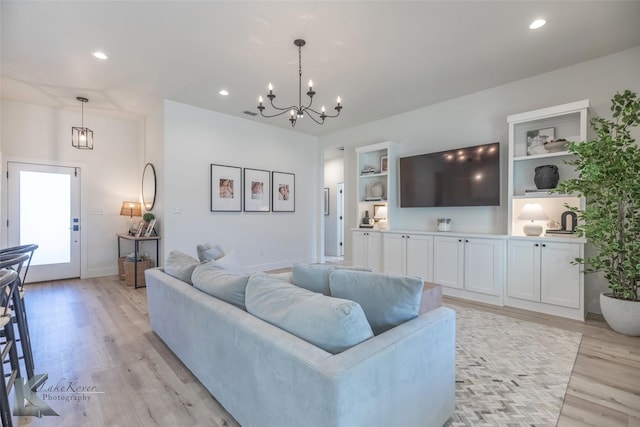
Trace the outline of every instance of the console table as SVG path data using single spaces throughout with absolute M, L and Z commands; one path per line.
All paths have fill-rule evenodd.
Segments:
M 143 287 L 147 286 L 138 286 L 137 280 L 137 276 L 139 244 L 140 242 L 149 241 L 154 241 L 156 250 L 156 263 L 159 267 L 159 244 L 160 236 L 154 236 L 144 237 L 142 236 L 138 237 L 126 234 L 116 234 L 118 239 L 118 257 L 121 257 L 121 239 L 132 241 L 134 242 L 134 257 L 136 261 L 134 263 L 134 288 Z

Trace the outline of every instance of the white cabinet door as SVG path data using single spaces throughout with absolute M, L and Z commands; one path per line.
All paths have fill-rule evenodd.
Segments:
M 352 237 L 352 265 L 357 266 L 365 267 L 367 263 L 366 242 L 366 238 L 367 236 L 365 232 L 354 231 Z
M 406 246 L 405 257 L 406 261 L 405 266 L 406 266 L 405 275 L 421 277 L 424 281 L 433 282 L 433 237 L 421 235 L 406 235 Z
M 469 291 L 493 295 L 500 295 L 502 287 L 503 275 L 502 271 L 503 267 L 504 242 L 500 240 L 475 238 L 464 238 L 464 263 L 465 267 L 464 274 L 464 288 Z
M 435 236 L 434 241 L 434 282 L 441 285 L 449 287 L 462 289 L 464 284 L 463 279 L 464 246 L 462 238 L 454 237 Z
M 405 256 L 406 246 L 406 234 L 385 233 L 383 238 L 384 244 L 384 272 L 389 274 L 404 275 L 406 270 Z
M 383 241 L 381 233 L 377 232 L 373 232 L 371 233 L 367 232 L 366 240 L 367 244 L 367 261 L 366 266 L 372 268 L 377 272 L 381 272 L 383 267 L 382 263 L 383 249 Z
M 517 298 L 533 301 L 540 301 L 540 242 L 534 241 L 510 240 L 507 245 L 507 296 Z
M 580 244 L 560 243 L 549 242 L 541 244 L 541 253 L 542 255 L 540 285 L 540 302 L 578 309 L 580 306 L 580 266 L 570 263 L 576 258 L 580 256 Z

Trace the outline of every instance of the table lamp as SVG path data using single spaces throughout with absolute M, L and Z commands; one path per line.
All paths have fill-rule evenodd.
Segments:
M 142 215 L 141 202 L 123 201 L 121 208 L 120 215 L 131 217 L 127 222 L 129 234 L 133 231 L 134 235 L 137 230 L 138 222 L 131 219 L 134 217 L 141 217 Z
M 534 223 L 534 221 L 547 220 L 549 219 L 540 204 L 536 203 L 527 203 L 522 209 L 519 214 L 518 217 L 519 220 L 527 220 L 531 221 L 523 226 L 523 231 L 526 236 L 538 236 L 542 234 L 543 229 L 542 225 Z
M 376 209 L 374 214 L 374 218 L 377 222 L 379 230 L 380 229 L 386 229 L 388 228 L 387 213 L 387 206 L 381 206 Z

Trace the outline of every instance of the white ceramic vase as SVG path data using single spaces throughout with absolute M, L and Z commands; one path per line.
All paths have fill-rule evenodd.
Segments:
M 600 305 L 603 316 L 608 325 L 615 331 L 622 334 L 630 336 L 640 336 L 640 301 L 631 301 L 613 298 L 610 293 L 600 293 Z

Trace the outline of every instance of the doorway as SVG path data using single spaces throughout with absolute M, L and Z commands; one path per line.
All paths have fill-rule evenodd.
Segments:
M 7 204 L 7 239 L 8 247 L 34 243 L 39 246 L 33 255 L 29 272 L 29 282 L 35 282 L 80 277 L 80 234 L 81 230 L 80 217 L 80 168 L 12 162 L 8 162 L 7 187 L 8 191 Z
M 344 257 L 344 183 L 342 182 L 337 184 L 337 225 L 337 251 L 338 257 Z

